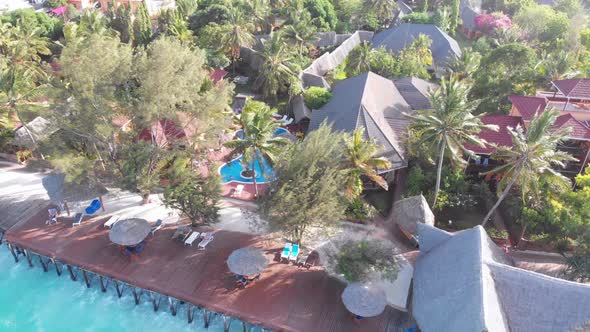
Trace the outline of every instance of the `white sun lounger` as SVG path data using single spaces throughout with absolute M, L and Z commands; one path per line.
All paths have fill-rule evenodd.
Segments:
M 207 233 L 204 237 L 202 241 L 198 244 L 198 247 L 201 249 L 205 249 L 208 244 L 214 239 L 214 235 L 211 233 Z
M 122 217 L 119 215 L 114 215 L 110 217 L 106 223 L 105 221 L 104 227 L 112 228 L 112 226 Z
M 193 243 L 200 235 L 200 233 L 198 232 L 193 232 L 188 236 L 184 242 L 185 245 L 190 245 L 191 247 Z
M 245 185 L 239 184 L 235 187 L 233 194 L 232 195 L 233 197 L 237 197 L 241 196 L 242 193 Z

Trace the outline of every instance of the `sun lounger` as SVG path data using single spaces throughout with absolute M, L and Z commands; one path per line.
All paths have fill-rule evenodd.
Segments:
M 240 184 L 236 186 L 232 195 L 234 197 L 240 197 L 243 191 L 244 187 L 244 185 Z
M 57 223 L 58 212 L 57 209 L 53 208 L 49 208 L 51 209 L 48 209 L 48 214 L 49 218 L 46 222 L 46 224 L 50 225 L 53 223 Z
M 292 244 L 288 242 L 285 245 L 281 254 L 281 260 L 283 259 L 288 260 L 289 258 L 290 252 L 291 254 Z
M 113 215 L 105 222 L 104 227 L 110 228 L 122 217 L 119 215 Z
M 161 219 L 158 219 L 156 223 L 151 229 L 151 231 L 150 231 L 152 235 L 163 226 L 163 223 Z
M 85 210 L 85 213 L 89 215 L 93 214 L 101 208 L 101 205 L 100 200 L 96 199 L 95 198 Z
M 198 232 L 193 232 L 185 239 L 184 244 L 192 246 L 193 242 L 199 237 L 200 233 Z
M 201 249 L 205 249 L 208 244 L 214 239 L 214 237 L 212 233 L 206 233 L 203 238 L 201 242 L 198 245 L 199 248 Z
M 80 225 L 82 221 L 84 214 L 82 213 L 77 213 L 74 218 L 74 222 L 72 223 L 72 227 Z
M 297 244 L 293 244 L 291 250 L 291 252 L 289 256 L 289 260 L 292 261 L 296 262 L 299 254 L 299 245 Z

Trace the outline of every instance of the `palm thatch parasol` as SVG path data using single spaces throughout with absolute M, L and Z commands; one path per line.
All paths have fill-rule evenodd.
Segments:
M 134 246 L 138 244 L 145 239 L 150 232 L 151 228 L 149 224 L 146 220 L 137 218 L 132 218 L 119 221 L 115 223 L 109 233 L 109 239 L 114 243 L 125 246 Z
M 417 223 L 422 223 L 434 226 L 434 215 L 425 199 L 423 195 L 419 195 L 400 200 L 394 203 L 393 214 L 394 219 L 400 227 L 411 234 L 416 235 L 417 231 L 416 227 Z
M 261 250 L 251 247 L 247 247 L 239 249 L 232 252 L 228 258 L 227 264 L 231 272 L 240 275 L 254 275 L 259 273 L 267 267 L 268 263 L 267 258 Z
M 105 187 L 97 183 L 90 181 L 86 181 L 83 183 L 71 183 L 65 181 L 65 174 L 61 173 L 52 173 L 42 179 L 42 183 L 50 199 L 54 204 L 59 205 L 65 201 L 76 202 L 91 200 L 101 196 L 108 192 Z
M 384 291 L 378 288 L 367 285 L 364 285 L 360 283 L 351 283 L 344 290 L 341 297 L 344 304 L 351 313 L 364 317 L 373 317 L 381 314 L 384 310 L 387 303 Z

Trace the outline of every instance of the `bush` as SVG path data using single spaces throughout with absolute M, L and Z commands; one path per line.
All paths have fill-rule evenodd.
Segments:
M 345 212 L 345 216 L 350 219 L 357 220 L 365 220 L 371 218 L 375 215 L 375 210 L 373 207 L 366 203 L 360 198 L 357 198 L 351 202 L 347 208 Z
M 372 272 L 379 272 L 387 279 L 392 281 L 396 279 L 398 270 L 398 264 L 395 259 L 393 250 L 379 242 L 373 240 L 371 241 L 364 240 L 357 242 L 350 240 L 343 245 L 336 258 L 336 272 L 342 275 L 348 282 L 359 282 L 368 280 Z
M 332 93 L 325 88 L 315 87 L 309 87 L 304 93 L 304 99 L 306 106 L 313 110 L 319 109 L 327 103 L 332 97 Z
M 17 9 L 5 15 L 0 16 L 0 22 L 5 23 L 9 23 L 14 26 L 16 26 L 19 19 L 25 26 L 33 28 L 39 27 L 41 36 L 56 40 L 61 36 L 63 27 L 63 21 L 55 17 L 51 17 L 45 13 L 41 12 L 36 12 L 32 9 Z
M 405 23 L 430 24 L 434 24 L 432 19 L 427 13 L 423 12 L 415 12 L 410 14 L 403 17 L 402 20 Z

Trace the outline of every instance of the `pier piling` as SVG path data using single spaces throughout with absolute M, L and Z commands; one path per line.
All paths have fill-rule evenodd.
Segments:
M 153 292 L 149 292 L 150 297 L 153 305 L 154 312 L 156 312 L 158 311 L 160 302 L 160 298 L 159 294 Z
M 100 286 L 101 286 L 101 290 L 103 293 L 106 292 L 106 287 L 108 284 L 108 279 L 105 285 L 105 282 L 103 276 L 99 276 Z
M 38 255 L 39 260 L 42 266 L 44 272 L 48 272 L 48 268 L 47 263 L 46 263 L 41 255 Z
M 90 289 L 91 285 L 90 280 L 88 276 L 86 271 L 84 270 L 82 270 L 82 274 L 86 285 L 88 289 L 89 287 Z
M 168 297 L 169 307 L 171 312 L 173 316 L 176 316 L 177 312 L 177 310 L 178 302 L 174 299 L 170 297 Z
M 71 280 L 75 282 L 76 280 L 77 282 L 77 277 L 73 270 L 71 265 L 67 265 L 67 267 Z
M 124 285 L 120 285 L 118 281 L 115 280 L 114 282 L 117 294 L 119 298 L 121 298 L 123 293 L 123 289 Z
M 25 256 L 29 265 L 29 267 L 33 267 L 32 259 L 30 255 L 30 253 L 27 249 L 23 250 Z
M 15 263 L 18 263 L 19 261 L 17 253 L 16 254 L 15 249 L 13 245 L 9 243 L 8 242 L 8 247 L 15 261 Z
M 136 288 L 134 287 L 132 287 L 132 293 L 134 297 L 135 303 L 137 305 L 139 305 L 141 293 L 141 291 L 138 295 Z
M 192 323 L 192 322 L 194 318 L 193 314 L 193 310 L 194 310 L 192 305 L 188 304 L 187 305 L 187 318 L 188 324 Z

